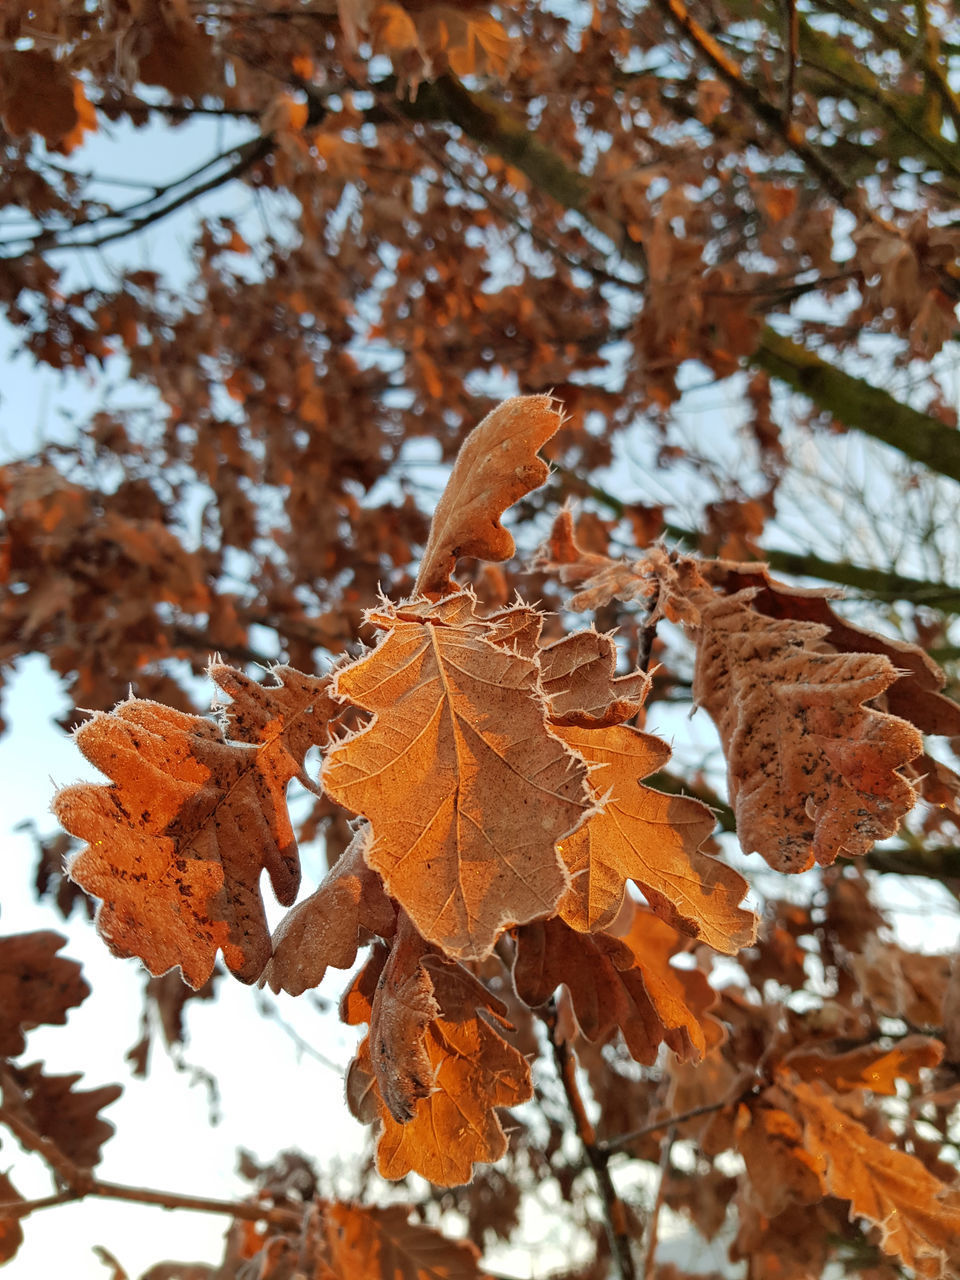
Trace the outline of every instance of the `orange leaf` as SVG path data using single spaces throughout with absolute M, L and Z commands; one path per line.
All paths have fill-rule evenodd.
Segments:
M 363 1041 L 347 1075 L 347 1097 L 352 1113 L 365 1122 L 378 1121 L 377 1166 L 381 1177 L 398 1180 L 412 1170 L 440 1186 L 461 1185 L 470 1180 L 473 1164 L 498 1160 L 507 1149 L 507 1138 L 494 1108 L 520 1104 L 532 1094 L 529 1066 L 524 1058 L 487 1020 L 496 1020 L 507 1029 L 503 1006 L 463 967 L 433 955 L 424 957 L 423 966 L 431 984 L 440 1015 L 422 1027 L 424 1062 L 429 1064 L 430 1092 L 416 1102 L 411 1120 L 401 1124 L 394 1119 L 382 1096 L 371 1055 L 369 1037 Z M 361 973 L 358 982 L 369 981 Z
M 674 927 L 709 944 L 718 951 L 731 954 L 754 941 L 757 925 L 752 913 L 738 907 L 748 888 L 746 880 L 731 868 L 699 850 L 716 825 L 711 810 L 693 798 L 661 794 L 636 780 L 660 769 L 671 755 L 661 739 L 623 725 L 601 730 L 561 728 L 556 732 L 592 766 L 588 783 L 604 807 L 562 842 L 561 851 L 571 876 L 571 886 L 557 908 L 566 923 L 583 932 L 606 928 L 621 910 L 627 880 L 635 881 L 655 912 Z
M 956 1276 L 960 1260 L 960 1204 L 956 1193 L 928 1172 L 920 1160 L 870 1135 L 851 1115 L 835 1106 L 821 1087 L 794 1080 L 780 1082 L 793 1101 L 795 1114 L 804 1126 L 804 1145 L 819 1163 L 822 1179 L 828 1193 L 850 1202 L 850 1218 L 861 1217 L 879 1228 L 882 1248 L 922 1276 L 940 1280 Z
M 408 1221 L 409 1209 L 398 1204 L 381 1208 L 334 1202 L 326 1205 L 323 1212 L 328 1259 L 337 1280 L 453 1280 L 480 1280 L 477 1248 L 468 1241 L 454 1241 L 422 1223 Z
M 811 1204 L 823 1199 L 824 1192 L 818 1171 L 818 1162 L 803 1146 L 803 1127 L 792 1115 L 768 1102 L 777 1097 L 776 1091 L 769 1090 L 763 1095 L 768 1104 L 743 1105 L 738 1106 L 735 1130 L 737 1146 L 745 1162 L 750 1188 L 749 1198 L 758 1204 L 766 1217 L 774 1218 L 794 1204 Z
M 500 22 L 487 13 L 466 13 L 451 6 L 431 4 L 417 19 L 417 28 L 425 55 L 431 64 L 445 62 L 457 76 L 489 75 L 504 76 L 509 70 L 513 55 L 513 45 Z
M 456 588 L 449 578 L 461 556 L 467 555 L 496 561 L 508 559 L 515 551 L 513 537 L 500 524 L 500 515 L 520 498 L 545 482 L 549 467 L 535 452 L 557 432 L 562 418 L 549 395 L 510 398 L 485 417 L 464 442 L 434 516 L 416 585 L 417 592 L 438 596 Z
M 57 149 L 65 154 L 69 154 L 73 149 L 82 144 L 86 132 L 96 132 L 97 126 L 96 110 L 87 98 L 82 83 L 76 78 L 73 82 L 73 96 L 76 115 L 76 123 L 60 140 Z
M 619 1026 L 629 1051 L 638 1062 L 651 1065 L 663 1041 L 683 1060 L 700 1060 L 709 1046 L 703 1020 L 715 997 L 702 972 L 673 969 L 668 962 L 681 940 L 675 931 L 647 911 L 634 907 L 629 933 L 621 938 L 606 933 L 576 934 L 557 917 L 518 928 L 513 980 L 520 998 L 534 1008 L 544 1004 L 560 984 L 568 988 L 578 1024 L 585 1038 L 604 1044 Z M 709 1035 L 711 1044 L 717 1037 L 711 1024 Z
M 890 1050 L 868 1045 L 844 1053 L 832 1054 L 822 1050 L 795 1050 L 784 1057 L 783 1064 L 805 1081 L 819 1081 L 839 1092 L 848 1092 L 855 1089 L 867 1089 L 878 1094 L 896 1096 L 896 1080 L 917 1081 L 920 1070 L 937 1066 L 943 1058 L 944 1046 L 939 1041 L 919 1035 L 906 1036 Z
M 112 785 L 81 784 L 59 791 L 53 807 L 63 827 L 89 842 L 71 863 L 70 874 L 87 892 L 102 899 L 97 928 L 117 955 L 138 955 L 155 975 L 180 964 L 185 980 L 197 988 L 209 979 L 219 947 L 230 970 L 244 981 L 255 981 L 270 955 L 270 941 L 258 882 L 267 868 L 278 900 L 288 906 L 295 898 L 299 882 L 298 853 L 285 803 L 286 783 L 303 772 L 303 747 L 325 739 L 325 682 L 309 677 L 288 677 L 276 669 L 277 686 L 258 686 L 239 674 L 213 668 L 235 699 L 230 712 L 236 732 L 250 741 L 228 742 L 219 727 L 206 719 L 134 698 L 107 714 L 99 713 L 77 730 L 77 742 L 86 758 L 114 780 Z
M 367 616 L 387 633 L 372 653 L 336 673 L 336 695 L 377 714 L 369 726 L 328 753 L 323 770 L 323 786 L 334 800 L 371 821 L 374 836 L 366 860 L 383 878 L 387 890 L 407 911 L 420 933 L 452 956 L 478 959 L 488 954 L 505 926 L 552 912 L 568 881 L 554 844 L 575 828 L 589 811 L 585 765 L 546 728 L 534 662 L 485 639 L 482 620 L 465 613 L 473 602 L 465 593 L 436 603 L 384 608 Z

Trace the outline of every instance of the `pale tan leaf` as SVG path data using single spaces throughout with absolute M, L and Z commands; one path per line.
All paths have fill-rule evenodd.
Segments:
M 496 561 L 508 559 L 514 552 L 514 539 L 499 523 L 503 512 L 525 494 L 545 483 L 549 471 L 546 463 L 537 456 L 537 450 L 556 433 L 562 420 L 550 396 L 512 397 L 488 414 L 465 440 L 434 515 L 416 586 L 418 594 L 443 595 L 455 588 L 450 577 L 461 555 Z
M 669 748 L 659 739 L 622 725 L 600 730 L 565 728 L 556 730 L 592 767 L 588 783 L 604 807 L 561 843 L 560 849 L 571 876 L 571 886 L 557 907 L 567 924 L 584 932 L 608 927 L 621 908 L 627 879 L 636 882 L 654 911 L 668 923 L 724 953 L 733 953 L 753 941 L 757 929 L 754 915 L 738 906 L 748 888 L 746 881 L 731 868 L 699 850 L 716 825 L 709 808 L 692 798 L 664 794 L 644 786 L 637 780 L 660 769 L 670 756 Z
M 586 767 L 545 725 L 535 663 L 483 638 L 475 624 L 444 623 L 444 601 L 433 612 L 385 608 L 370 616 L 387 633 L 374 651 L 336 674 L 336 694 L 376 715 L 369 726 L 328 753 L 323 770 L 323 786 L 337 802 L 369 819 L 374 833 L 366 860 L 383 878 L 387 892 L 405 908 L 420 933 L 452 956 L 478 959 L 488 954 L 504 926 L 551 913 L 568 883 L 555 843 L 576 827 L 591 809 L 585 783 Z

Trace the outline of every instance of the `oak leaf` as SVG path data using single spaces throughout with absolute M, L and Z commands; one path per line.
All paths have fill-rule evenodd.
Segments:
M 737 1147 L 744 1161 L 749 1182 L 749 1198 L 760 1207 L 767 1217 L 774 1218 L 794 1204 L 808 1205 L 820 1201 L 824 1194 L 816 1159 L 804 1148 L 802 1124 L 780 1105 L 776 1090 L 769 1090 L 751 1106 L 741 1103 L 736 1112 L 735 1127 Z
M 634 905 L 627 932 L 619 938 L 608 933 L 578 934 L 557 918 L 534 922 L 518 929 L 513 974 L 518 995 L 532 1007 L 543 1006 L 560 984 L 568 988 L 579 1028 L 590 1042 L 605 1043 L 619 1027 L 629 1051 L 636 1061 L 649 1065 L 655 1061 L 660 1044 L 665 1043 L 683 1060 L 699 1060 L 719 1037 L 719 1027 L 706 1015 L 715 998 L 704 975 L 696 970 L 682 970 L 671 967 L 668 958 L 683 945 L 681 935 L 651 913 Z
M 496 561 L 508 559 L 515 551 L 513 538 L 499 523 L 503 512 L 525 494 L 541 486 L 548 476 L 548 465 L 537 456 L 537 450 L 559 430 L 562 418 L 549 395 L 510 398 L 492 411 L 471 432 L 461 448 L 434 516 L 416 584 L 416 593 L 440 596 L 456 588 L 450 577 L 461 555 Z
M 17 1057 L 25 1048 L 25 1032 L 39 1025 L 63 1025 L 66 1021 L 67 1010 L 82 1003 L 91 991 L 81 975 L 81 964 L 56 955 L 67 939 L 53 931 L 34 931 L 0 938 L 0 1056 Z
M 364 853 L 369 837 L 369 827 L 364 823 L 315 892 L 288 912 L 273 934 L 273 953 L 262 975 L 261 983 L 269 985 L 274 992 L 285 991 L 294 996 L 320 985 L 328 966 L 347 970 L 354 964 L 363 931 L 382 936 L 392 935 L 395 923 L 395 910 L 383 891 L 379 878 L 364 862 Z
M 604 807 L 575 832 L 563 839 L 560 847 L 572 884 L 558 905 L 558 912 L 571 927 L 588 932 L 607 927 L 615 918 L 623 902 L 626 880 L 634 880 L 656 913 L 673 926 L 729 955 L 752 942 L 757 929 L 754 915 L 738 907 L 749 886 L 737 872 L 699 850 L 716 825 L 711 810 L 695 799 L 664 794 L 644 786 L 637 779 L 660 770 L 670 756 L 669 747 L 656 737 L 623 725 L 600 730 L 559 727 L 556 732 L 591 766 L 589 785 Z
M 210 977 L 218 948 L 234 975 L 249 983 L 259 976 L 270 954 L 270 940 L 258 883 L 263 868 L 269 872 L 276 897 L 286 906 L 294 901 L 299 883 L 298 854 L 285 802 L 286 785 L 300 768 L 283 739 L 282 727 L 274 726 L 261 745 L 227 742 L 217 725 L 204 718 L 134 698 L 108 713 L 98 713 L 76 731 L 77 744 L 88 760 L 114 779 L 111 785 L 79 784 L 58 792 L 53 811 L 67 830 L 88 842 L 71 863 L 70 874 L 88 893 L 103 900 L 97 916 L 98 929 L 116 955 L 138 955 L 154 975 L 179 965 L 187 982 L 198 988 Z
M 369 1049 L 380 1095 L 393 1119 L 402 1124 L 413 1118 L 419 1100 L 428 1097 L 433 1089 L 433 1067 L 427 1047 L 426 1034 L 428 1026 L 440 1016 L 440 1007 L 435 997 L 433 980 L 425 964 L 427 946 L 410 924 L 409 917 L 401 913 L 395 938 L 379 978 L 371 1007 Z
M 415 1102 L 412 1118 L 403 1124 L 395 1120 L 385 1102 L 371 1055 L 370 1036 L 363 1041 L 347 1075 L 347 1100 L 353 1114 L 364 1123 L 378 1123 L 377 1168 L 382 1177 L 398 1180 L 411 1170 L 441 1186 L 462 1185 L 470 1180 L 473 1164 L 494 1162 L 506 1152 L 507 1140 L 495 1108 L 517 1105 L 532 1096 L 531 1074 L 525 1058 L 500 1033 L 509 1029 L 503 1004 L 462 966 L 435 955 L 425 955 L 422 964 L 439 1010 L 438 1017 L 423 1025 L 421 1003 L 413 1012 L 412 1031 L 421 1036 L 430 1072 L 430 1092 Z M 370 985 L 380 979 L 387 956 L 382 951 L 371 960 L 372 974 L 360 974 L 354 985 L 356 998 L 343 1000 L 351 1021 L 368 1020 L 372 1013 Z M 398 1060 L 406 1056 L 395 1037 L 391 1054 L 379 1053 L 381 1073 L 388 1058 Z M 381 1020 L 379 1031 L 402 1035 L 404 1021 L 398 1018 L 389 1029 Z
M 942 1280 L 956 1275 L 960 1257 L 960 1196 L 926 1170 L 920 1160 L 870 1135 L 851 1115 L 836 1106 L 822 1087 L 784 1076 L 780 1084 L 792 1101 L 794 1113 L 803 1126 L 805 1147 L 817 1161 L 822 1180 L 829 1194 L 850 1202 L 850 1218 L 862 1217 L 879 1228 L 882 1248 L 922 1276 Z
M 117 1100 L 123 1091 L 120 1085 L 102 1086 L 91 1090 L 77 1091 L 74 1087 L 82 1077 L 80 1073 L 62 1076 L 46 1075 L 40 1062 L 26 1066 L 9 1068 L 10 1083 L 5 1087 L 5 1105 L 11 1106 L 36 1134 L 54 1142 L 61 1152 L 81 1168 L 91 1168 L 99 1162 L 101 1145 L 113 1135 L 114 1126 L 99 1116 L 99 1111 Z
M 331 678 L 308 675 L 282 663 L 269 670 L 270 683 L 255 681 L 236 668 L 215 660 L 208 668 L 208 675 L 231 701 L 216 703 L 226 739 L 270 748 L 271 752 L 284 758 L 284 768 L 310 790 L 317 788 L 304 771 L 304 757 L 313 746 L 325 746 L 330 737 L 331 725 L 340 709 L 330 692 Z
M 368 615 L 386 634 L 373 652 L 335 674 L 335 693 L 376 716 L 372 723 L 328 753 L 322 775 L 324 788 L 335 801 L 370 820 L 374 837 L 366 853 L 368 864 L 382 876 L 387 892 L 403 906 L 422 935 L 455 957 L 481 958 L 489 953 L 503 927 L 551 913 L 567 885 L 567 876 L 554 844 L 575 829 L 591 809 L 585 784 L 586 766 L 546 727 L 535 662 L 486 639 L 474 619 L 449 623 L 444 616 L 465 606 L 459 596 L 411 611 L 389 605 Z
M 405 1206 L 368 1207 L 342 1202 L 332 1202 L 325 1205 L 323 1212 L 328 1262 L 337 1280 L 441 1280 L 479 1280 L 481 1273 L 478 1263 L 479 1251 L 468 1241 L 451 1240 L 427 1225 L 409 1221 L 409 1209 Z

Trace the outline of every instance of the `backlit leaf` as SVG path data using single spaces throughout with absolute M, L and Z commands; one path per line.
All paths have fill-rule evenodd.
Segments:
M 457 618 L 464 604 L 458 597 L 409 614 L 402 607 L 386 607 L 370 615 L 386 634 L 372 653 L 336 673 L 335 693 L 376 716 L 370 725 L 328 753 L 323 770 L 323 786 L 337 802 L 370 820 L 373 834 L 366 861 L 382 876 L 388 893 L 402 904 L 421 934 L 451 955 L 467 959 L 487 956 L 505 926 L 550 913 L 567 886 L 567 876 L 554 844 L 575 828 L 589 811 L 584 765 L 545 725 L 534 662 L 485 639 L 475 620 Z
M 556 731 L 592 766 L 588 784 L 604 807 L 561 843 L 561 851 L 571 876 L 571 886 L 558 905 L 559 914 L 575 929 L 591 931 L 608 927 L 621 908 L 627 879 L 636 882 L 655 912 L 670 924 L 722 952 L 733 953 L 753 940 L 757 926 L 753 914 L 738 907 L 749 886 L 737 872 L 699 850 L 716 823 L 707 807 L 693 798 L 664 794 L 644 786 L 637 780 L 660 769 L 671 755 L 661 739 L 623 725 L 600 730 L 561 728 Z

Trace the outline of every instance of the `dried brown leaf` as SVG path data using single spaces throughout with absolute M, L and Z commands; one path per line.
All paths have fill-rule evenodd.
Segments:
M 517 1105 L 530 1097 L 532 1090 L 529 1067 L 524 1057 L 501 1035 L 494 1022 L 507 1029 L 502 1006 L 463 966 L 429 955 L 424 961 L 440 1014 L 424 1028 L 423 1037 L 432 1083 L 431 1092 L 417 1101 L 411 1119 L 402 1125 L 394 1119 L 382 1097 L 371 1057 L 369 1037 L 363 1041 L 347 1075 L 347 1097 L 352 1113 L 365 1123 L 378 1122 L 377 1167 L 382 1177 L 396 1180 L 412 1170 L 440 1186 L 462 1185 L 470 1180 L 473 1164 L 494 1162 L 506 1152 L 507 1140 L 495 1108 Z M 354 1016 L 363 1014 L 363 996 L 351 1006 Z M 370 988 L 362 974 L 357 986 Z M 373 958 L 375 973 L 381 959 Z
M 23 1234 L 20 1219 L 11 1217 L 5 1217 L 0 1214 L 0 1265 L 10 1261 L 16 1254 L 23 1241 Z M 25 1199 L 16 1189 L 7 1174 L 0 1172 L 0 1205 L 21 1202 Z
M 66 1023 L 67 1010 L 82 1003 L 91 991 L 81 975 L 81 964 L 56 955 L 67 940 L 53 931 L 36 931 L 0 937 L 0 1055 L 14 1057 L 25 1051 L 25 1033 L 38 1025 L 62 1025 Z
M 619 1028 L 634 1060 L 648 1065 L 655 1062 L 660 1043 L 664 1042 L 683 1060 L 699 1060 L 718 1037 L 717 1028 L 706 1015 L 715 998 L 702 972 L 672 968 L 668 958 L 683 944 L 679 934 L 651 913 L 636 907 L 628 932 L 620 938 L 607 933 L 578 934 L 557 918 L 531 923 L 518 929 L 513 981 L 521 998 L 532 1007 L 541 1007 L 561 984 L 569 990 L 577 1022 L 584 1036 L 592 1042 L 606 1042 Z
M 906 1037 L 891 1048 L 885 1049 L 872 1045 L 863 1046 L 844 1053 L 830 1053 L 824 1050 L 799 1048 L 786 1055 L 782 1063 L 806 1082 L 818 1081 L 841 1093 L 863 1088 L 882 1095 L 896 1096 L 896 1080 L 917 1081 L 920 1070 L 936 1067 L 943 1058 L 944 1046 L 938 1041 L 918 1034 Z
M 957 1193 L 929 1173 L 919 1160 L 870 1135 L 852 1116 L 836 1107 L 822 1086 L 814 1086 L 795 1078 L 783 1077 L 782 1087 L 792 1100 L 794 1113 L 803 1125 L 805 1147 L 817 1161 L 820 1175 L 829 1193 L 850 1202 L 850 1218 L 862 1217 L 879 1228 L 883 1250 L 897 1257 L 921 1276 L 943 1280 L 956 1275 L 960 1259 L 960 1200 Z
M 595 729 L 621 724 L 641 709 L 650 688 L 650 680 L 645 672 L 639 671 L 619 676 L 615 675 L 617 655 L 612 637 L 593 631 L 579 631 L 541 649 L 540 658 L 542 687 L 549 703 L 551 721 L 556 725 Z
M 347 970 L 353 965 L 363 931 L 383 936 L 393 934 L 396 911 L 383 891 L 379 877 L 365 863 L 364 854 L 370 835 L 369 825 L 363 825 L 315 892 L 287 913 L 273 935 L 273 953 L 260 980 L 275 992 L 284 991 L 295 996 L 320 985 L 328 966 Z
M 409 1221 L 409 1209 L 401 1204 L 379 1208 L 339 1202 L 325 1204 L 323 1212 L 328 1261 L 337 1280 L 441 1280 L 479 1280 L 481 1273 L 478 1263 L 479 1251 L 468 1241 L 456 1241 L 421 1223 Z
M 100 1161 L 100 1148 L 113 1134 L 115 1126 L 99 1117 L 99 1111 L 118 1099 L 123 1091 L 120 1085 L 103 1086 L 90 1090 L 78 1091 L 73 1087 L 82 1077 L 80 1073 L 62 1076 L 46 1075 L 40 1062 L 23 1067 L 12 1067 L 9 1074 L 16 1085 L 16 1095 L 5 1097 L 5 1104 L 14 1108 L 19 1115 L 37 1134 L 54 1142 L 61 1152 L 81 1168 L 91 1168 Z
M 187 982 L 198 988 L 210 977 L 219 948 L 230 970 L 243 981 L 256 981 L 270 955 L 270 941 L 258 882 L 264 868 L 269 872 L 276 897 L 287 906 L 295 899 L 299 881 L 299 858 L 285 802 L 286 785 L 299 769 L 279 730 L 260 745 L 226 742 L 218 727 L 206 719 L 135 699 L 94 717 L 76 731 L 77 743 L 87 759 L 114 780 L 111 785 L 81 784 L 59 791 L 53 809 L 64 828 L 88 842 L 70 865 L 70 874 L 87 892 L 103 900 L 97 918 L 99 931 L 116 955 L 138 955 L 155 975 L 179 965 Z

